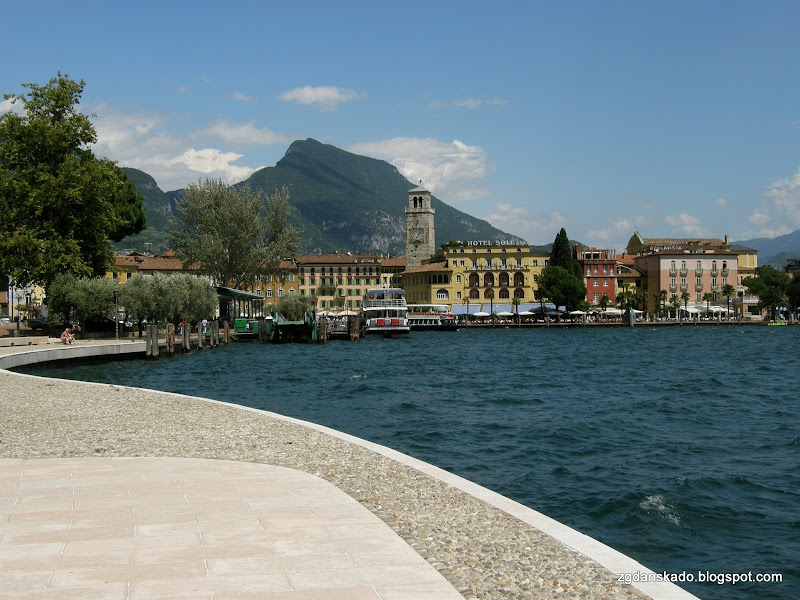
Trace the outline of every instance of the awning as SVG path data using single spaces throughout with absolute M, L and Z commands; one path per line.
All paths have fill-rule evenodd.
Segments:
M 235 289 L 222 286 L 214 286 L 219 297 L 237 300 L 264 300 L 263 296 L 248 291 Z

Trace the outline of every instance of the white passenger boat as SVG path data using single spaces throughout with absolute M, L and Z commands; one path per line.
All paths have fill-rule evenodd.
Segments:
M 453 331 L 458 329 L 457 319 L 455 315 L 449 312 L 447 305 L 425 304 L 408 305 L 408 321 L 411 331 L 422 330 Z
M 397 288 L 383 287 L 368 289 L 365 294 L 362 303 L 362 330 L 365 335 L 380 334 L 386 336 L 408 334 L 410 330 L 407 315 L 408 310 L 404 290 Z

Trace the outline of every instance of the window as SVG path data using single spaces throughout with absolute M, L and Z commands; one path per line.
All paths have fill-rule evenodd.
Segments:
M 290 273 L 289 276 L 289 282 L 294 282 L 295 280 L 295 275 L 292 273 Z
M 266 295 L 269 299 L 270 298 L 273 296 L 273 290 L 270 288 L 266 290 Z
M 535 259 L 531 261 L 531 266 L 538 266 L 538 261 L 539 260 Z
M 686 272 L 687 266 L 686 267 L 686 262 L 684 259 L 681 263 L 681 270 L 682 272 Z
M 456 282 L 457 284 L 461 284 L 461 275 L 459 274 L 457 275 L 456 276 Z
M 672 260 L 670 264 L 670 271 L 674 272 L 676 269 L 676 261 Z
M 701 261 L 698 260 L 696 263 L 696 271 L 701 272 L 702 272 L 702 265 Z
M 445 289 L 438 289 L 436 293 L 436 299 L 439 300 L 448 300 L 449 298 L 449 294 L 447 290 Z
M 459 291 L 456 293 L 457 299 L 461 300 L 462 298 L 462 293 Z
M 593 286 L 596 287 L 598 286 L 598 280 L 599 279 L 595 278 L 593 280 Z
M 594 292 L 596 293 L 593 293 L 593 302 L 597 303 L 599 301 L 598 298 L 598 293 Z
M 290 288 L 289 291 L 289 295 L 294 295 L 296 294 L 296 290 L 294 288 Z
M 279 288 L 277 293 L 278 297 L 282 297 L 284 294 L 284 290 L 281 288 Z
M 603 280 L 603 287 L 607 287 L 608 285 L 608 280 L 609 279 L 605 278 Z
M 462 269 L 465 265 L 465 263 L 464 259 L 460 259 L 460 267 L 462 267 Z

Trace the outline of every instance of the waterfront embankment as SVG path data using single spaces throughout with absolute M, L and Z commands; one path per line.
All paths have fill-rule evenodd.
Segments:
M 369 442 L 319 426 L 265 412 L 189 396 L 111 385 L 46 379 L 0 370 L 0 458 L 19 459 L 86 457 L 184 457 L 260 463 L 296 469 L 321 477 L 360 502 L 388 525 L 435 568 L 466 598 L 622 598 L 687 599 L 695 597 L 666 582 L 642 582 L 636 587 L 620 582 L 618 574 L 645 572 L 645 567 L 604 545 L 519 504 L 433 466 Z M 143 342 L 108 343 L 34 349 L 17 347 L 0 349 L 1 368 L 41 359 L 88 357 L 95 354 L 118 354 Z

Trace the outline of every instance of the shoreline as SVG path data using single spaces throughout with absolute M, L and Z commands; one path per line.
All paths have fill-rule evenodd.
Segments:
M 535 511 L 459 477 L 385 447 L 317 425 L 253 409 L 197 397 L 113 385 L 47 379 L 0 370 L 0 417 L 6 426 L 0 445 L 0 458 L 30 459 L 93 456 L 150 456 L 219 459 L 269 464 L 297 469 L 322 477 L 367 507 L 440 572 L 466 598 L 496 597 L 549 598 L 557 597 L 687 599 L 695 597 L 669 582 L 639 583 L 636 587 L 617 582 L 617 574 L 650 571 L 626 556 Z M 144 350 L 144 342 L 113 342 L 107 343 L 82 342 L 73 346 L 0 348 L 0 368 L 26 362 Z

